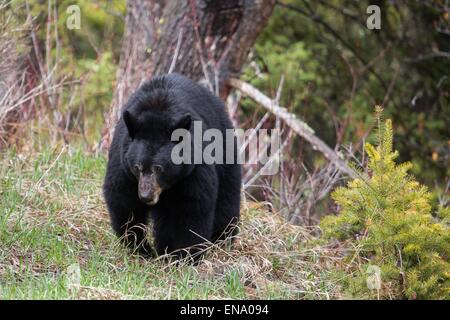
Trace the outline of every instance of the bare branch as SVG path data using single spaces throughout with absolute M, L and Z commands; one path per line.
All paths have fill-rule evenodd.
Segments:
M 177 43 L 175 51 L 172 62 L 169 69 L 168 73 L 172 73 L 175 68 L 177 59 L 178 59 L 179 51 L 181 45 L 183 34 L 183 28 L 181 28 L 179 32 Z
M 319 151 L 342 172 L 353 178 L 357 177 L 356 172 L 352 169 L 337 155 L 335 151 L 328 146 L 328 145 L 315 135 L 314 130 L 308 126 L 308 124 L 299 119 L 285 108 L 280 106 L 253 86 L 240 80 L 233 78 L 229 80 L 229 84 L 267 109 L 286 123 L 291 129 L 310 143 L 314 149 Z

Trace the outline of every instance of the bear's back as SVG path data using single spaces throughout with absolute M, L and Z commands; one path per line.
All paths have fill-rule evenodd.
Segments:
M 148 92 L 158 92 L 161 90 L 167 91 L 167 94 L 171 101 L 175 102 L 178 112 L 183 113 L 187 112 L 197 116 L 203 123 L 204 129 L 209 128 L 216 128 L 222 130 L 233 128 L 227 112 L 223 103 L 218 97 L 203 86 L 180 74 L 172 73 L 153 78 L 142 86 L 142 89 Z

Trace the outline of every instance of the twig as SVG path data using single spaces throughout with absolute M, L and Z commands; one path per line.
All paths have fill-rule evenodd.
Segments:
M 181 28 L 179 32 L 177 43 L 174 55 L 168 72 L 169 74 L 172 73 L 175 68 L 177 59 L 178 59 L 179 52 L 181 45 L 183 34 L 183 28 Z

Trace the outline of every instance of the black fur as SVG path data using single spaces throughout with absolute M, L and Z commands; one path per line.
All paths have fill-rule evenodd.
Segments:
M 237 232 L 235 227 L 239 218 L 241 175 L 241 168 L 239 164 L 212 164 L 174 165 L 170 157 L 172 148 L 177 143 L 169 141 L 174 128 L 186 128 L 192 131 L 193 121 L 198 120 L 202 121 L 203 130 L 213 128 L 221 130 L 225 136 L 225 129 L 233 127 L 222 102 L 205 88 L 178 74 L 170 74 L 155 78 L 143 84 L 132 96 L 123 109 L 123 117 L 118 121 L 109 153 L 109 158 L 104 185 L 104 195 L 110 215 L 112 227 L 126 245 L 146 256 L 154 256 L 153 248 L 146 238 L 146 229 L 150 217 L 153 223 L 153 232 L 157 254 L 171 253 L 179 258 L 189 255 L 196 260 L 201 256 L 199 245 L 207 241 L 215 242 Z M 135 164 L 142 164 L 144 172 L 148 172 L 152 166 L 159 165 L 165 171 L 157 179 L 163 190 L 156 205 L 150 206 L 141 201 L 138 195 L 138 181 Z M 196 246 L 187 250 L 180 249 Z

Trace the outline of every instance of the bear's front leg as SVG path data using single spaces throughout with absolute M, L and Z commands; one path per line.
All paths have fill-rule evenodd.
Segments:
M 186 259 L 191 262 L 195 263 L 199 261 L 203 254 L 211 244 L 211 240 L 213 231 L 213 215 L 209 213 L 203 214 L 205 211 L 200 210 L 201 204 L 191 202 L 182 209 L 178 210 L 180 217 L 172 219 L 173 215 L 168 216 L 166 211 L 164 216 L 154 221 L 154 232 L 155 244 L 158 255 L 168 254 L 177 259 Z
M 119 183 L 115 180 L 118 178 L 116 174 L 114 181 L 107 176 L 104 185 L 104 194 L 107 206 L 109 211 L 112 228 L 123 243 L 133 251 L 145 257 L 150 258 L 155 256 L 155 252 L 146 237 L 147 233 L 148 213 L 149 210 L 147 206 L 141 203 L 137 195 L 137 191 L 127 184 L 125 179 Z
M 204 253 L 211 245 L 214 226 L 214 215 L 217 196 L 217 181 L 214 168 L 209 166 L 205 166 L 196 170 L 191 176 L 174 188 L 163 193 L 159 203 L 152 212 L 154 227 L 154 236 L 156 248 L 159 255 L 168 253 L 179 259 L 189 258 L 194 263 L 198 262 Z

